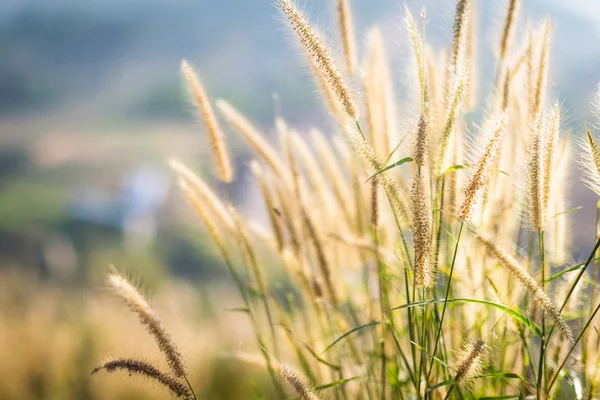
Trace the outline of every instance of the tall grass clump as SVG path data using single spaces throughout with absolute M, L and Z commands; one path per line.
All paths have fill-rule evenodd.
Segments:
M 600 239 L 582 262 L 571 259 L 568 228 L 573 207 L 568 188 L 571 137 L 582 136 L 578 157 L 588 186 L 600 196 L 600 148 L 593 128 L 569 135 L 562 125 L 561 106 L 550 102 L 552 24 L 549 19 L 529 22 L 526 36 L 519 12 L 520 0 L 507 0 L 503 29 L 497 42 L 494 83 L 480 106 L 482 121 L 472 118 L 477 70 L 477 11 L 474 0 L 457 0 L 450 44 L 435 49 L 426 41 L 427 11 L 421 9 L 418 21 L 407 6 L 402 19 L 412 54 L 402 62 L 412 70 L 415 81 L 404 82 L 414 100 L 398 105 L 394 91 L 394 65 L 390 65 L 380 28 L 369 28 L 364 56 L 356 53 L 350 1 L 337 0 L 340 54 L 335 53 L 293 0 L 274 1 L 299 44 L 333 117 L 327 134 L 294 130 L 280 115 L 275 122 L 276 139 L 225 99 L 216 100 L 217 115 L 213 115 L 211 102 L 188 63 L 181 65 L 215 153 L 214 175 L 223 182 L 215 186 L 179 161 L 169 162 L 185 196 L 209 232 L 239 292 L 240 306 L 253 327 L 257 354 L 275 389 L 258 389 L 284 399 L 287 393 L 303 399 L 564 398 L 596 398 L 600 389 L 600 354 L 598 281 L 587 272 L 595 260 Z M 120 369 L 143 374 L 170 388 L 175 395 L 190 396 L 181 356 L 143 298 L 122 278 L 113 274 L 109 281 L 154 336 L 171 369 L 168 375 L 138 360 L 113 360 L 99 368 L 109 371 Z M 267 228 L 238 210 L 228 194 L 232 175 L 219 120 L 224 119 L 252 150 L 254 159 L 248 163 L 265 208 Z M 274 278 L 273 267 L 283 271 Z

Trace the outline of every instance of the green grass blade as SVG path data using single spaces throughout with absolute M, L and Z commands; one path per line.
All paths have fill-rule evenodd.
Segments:
M 583 267 L 583 266 L 587 263 L 583 262 L 570 267 L 556 273 L 552 275 L 544 281 L 549 282 L 563 275 L 564 274 L 575 271 Z M 600 260 L 600 257 L 592 260 L 592 262 L 599 260 Z
M 344 385 L 345 383 L 361 378 L 358 376 L 353 376 L 355 377 L 348 378 L 344 378 L 327 384 L 321 385 L 319 386 L 314 388 L 315 391 L 320 391 L 326 389 L 332 388 L 337 386 Z
M 449 385 L 455 382 L 453 377 L 452 379 L 450 379 L 440 382 L 437 384 L 428 388 L 426 392 L 426 393 L 430 393 L 435 390 L 441 387 Z
M 311 354 L 317 361 L 335 370 L 339 371 L 342 369 L 341 366 L 332 363 L 320 357 L 315 351 L 311 349 L 308 345 L 304 344 L 304 346 Z
M 469 303 L 484 304 L 501 310 L 505 312 L 509 315 L 529 328 L 538 335 L 541 335 L 541 331 L 534 322 L 517 311 L 505 305 L 491 301 L 467 298 L 456 298 L 454 299 L 448 299 L 447 303 Z M 440 303 L 444 302 L 444 299 L 435 299 L 432 300 L 407 304 L 393 308 L 391 311 L 398 310 L 410 307 L 421 306 L 434 303 Z
M 384 321 L 375 321 L 356 327 L 345 333 L 341 336 L 339 337 L 322 351 L 320 354 L 322 355 L 343 339 L 353 333 L 361 330 L 365 328 L 385 323 Z
M 378 171 L 370 177 L 364 182 L 366 183 L 370 181 L 372 179 L 380 174 L 405 163 L 413 161 L 413 158 L 409 157 L 406 157 Z

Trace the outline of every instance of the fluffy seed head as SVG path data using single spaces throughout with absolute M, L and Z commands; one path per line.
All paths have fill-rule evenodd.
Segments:
M 425 164 L 427 148 L 428 148 L 428 129 L 429 131 L 428 124 L 425 114 L 421 114 L 419 118 L 416 135 L 414 147 L 414 159 L 417 166 L 421 167 Z
M 501 38 L 500 49 L 500 60 L 504 61 L 507 55 L 514 30 L 515 23 L 517 19 L 518 12 L 520 4 L 519 0 L 510 0 L 509 3 L 505 20 L 504 27 Z
M 298 38 L 305 50 L 318 66 L 321 73 L 339 99 L 348 115 L 353 119 L 358 119 L 358 111 L 349 89 L 344 82 L 338 69 L 334 64 L 329 52 L 321 39 L 317 33 L 310 25 L 305 17 L 295 6 L 291 1 L 285 0 L 278 0 L 279 7 L 288 19 Z
M 500 150 L 500 144 L 505 132 L 506 124 L 506 115 L 503 115 L 495 127 L 492 135 L 482 154 L 474 166 L 472 174 L 468 182 L 464 193 L 463 200 L 459 209 L 458 218 L 462 221 L 468 221 L 471 216 L 475 205 L 480 196 L 480 194 L 488 180 L 490 171 L 494 164 Z
M 312 393 L 309 389 L 289 366 L 283 364 L 282 375 L 285 380 L 302 400 L 319 400 L 319 397 Z
M 543 173 L 543 139 L 542 135 L 543 125 L 543 118 L 542 113 L 538 113 L 532 131 L 532 136 L 529 167 L 530 199 L 530 205 L 531 223 L 536 230 L 543 229 L 544 218 L 543 183 L 544 178 Z
M 175 396 L 188 398 L 192 396 L 192 394 L 188 387 L 177 379 L 161 371 L 154 366 L 144 361 L 132 359 L 119 359 L 109 361 L 93 370 L 90 374 L 95 374 L 101 370 L 105 370 L 108 372 L 114 372 L 118 370 L 122 370 L 126 371 L 130 374 L 135 373 L 143 375 L 159 383 L 169 389 Z
M 561 116 L 559 104 L 555 104 L 553 108 L 552 114 L 550 122 L 550 127 L 546 130 L 544 158 L 543 204 L 545 213 L 544 218 L 547 216 L 551 193 L 551 189 L 553 182 L 553 173 L 555 169 L 555 164 L 557 160 L 558 148 L 558 143 L 560 131 Z
M 285 181 L 290 183 L 290 176 L 289 171 L 283 167 L 283 163 L 275 150 L 252 123 L 228 102 L 220 98 L 216 103 L 218 109 L 228 121 L 236 130 L 248 143 L 265 162 L 271 169 L 271 170 Z
M 446 163 L 449 144 L 455 130 L 455 124 L 460 115 L 461 109 L 465 98 L 469 73 L 470 73 L 470 66 L 467 64 L 464 69 L 460 70 L 456 73 L 453 79 L 455 83 L 451 101 L 448 107 L 445 125 L 442 134 L 438 162 L 438 173 L 442 173 Z
M 233 174 L 230 160 L 223 135 L 222 131 L 214 114 L 213 109 L 202 85 L 196 73 L 186 60 L 182 60 L 181 67 L 182 72 L 187 82 L 188 88 L 190 93 L 207 130 L 210 140 L 219 173 L 220 179 L 225 182 L 231 182 L 233 178 Z
M 165 356 L 168 364 L 176 377 L 183 377 L 186 372 L 186 368 L 185 363 L 181 354 L 178 350 L 170 335 L 166 331 L 157 315 L 137 289 L 132 285 L 123 277 L 114 271 L 108 275 L 108 284 L 114 289 L 116 293 L 131 310 L 138 315 L 140 321 L 154 337 L 161 351 Z
M 337 3 L 338 19 L 341 36 L 346 67 L 348 74 L 352 75 L 354 73 L 354 69 L 356 56 L 356 51 L 354 31 L 351 12 L 349 2 L 349 0 L 338 0 Z
M 585 127 L 585 131 L 586 135 L 584 139 L 579 141 L 579 146 L 581 150 L 581 155 L 579 163 L 583 173 L 583 180 L 587 186 L 599 196 L 600 196 L 600 149 L 598 146 L 596 141 L 589 128 Z
M 222 202 L 203 180 L 189 168 L 178 160 L 171 159 L 168 162 L 171 168 L 181 180 L 185 181 L 189 189 L 198 195 L 199 195 L 212 210 L 219 219 L 229 230 L 234 231 L 235 229 L 232 219 Z
M 573 338 L 570 330 L 557 308 L 533 277 L 511 256 L 503 249 L 488 235 L 482 232 L 478 232 L 476 236 L 478 240 L 485 248 L 488 253 L 499 261 L 504 266 L 508 268 L 513 275 L 525 288 L 529 293 L 537 306 L 543 313 L 551 318 L 561 333 L 563 337 L 572 342 Z
M 410 36 L 412 46 L 418 71 L 421 92 L 422 110 L 427 114 L 429 107 L 429 95 L 427 85 L 425 66 L 425 59 L 422 39 L 418 32 L 415 22 L 407 6 L 405 7 L 407 28 Z M 421 17 L 425 18 L 424 10 Z
M 467 26 L 469 23 L 469 15 L 471 4 L 471 0 L 458 0 L 453 27 L 453 43 L 451 57 L 451 64 L 455 69 L 458 64 L 464 44 L 467 30 Z
M 470 343 L 466 348 L 462 359 L 457 368 L 457 372 L 455 378 L 455 383 L 468 382 L 476 374 L 480 368 L 481 359 L 487 347 L 486 343 L 481 339 L 479 339 L 473 343 Z
M 540 52 L 540 56 L 537 73 L 537 81 L 532 112 L 532 115 L 537 115 L 541 108 L 546 89 L 547 81 L 549 57 L 550 37 L 550 22 L 549 18 L 546 18 L 544 24 L 541 47 Z
M 415 271 L 415 282 L 417 287 L 422 288 L 430 288 L 435 286 L 435 279 L 430 258 L 430 252 L 429 215 L 425 193 L 425 189 L 421 175 L 416 175 L 411 192 L 411 206 L 413 225 L 413 237 L 415 257 L 414 267 Z

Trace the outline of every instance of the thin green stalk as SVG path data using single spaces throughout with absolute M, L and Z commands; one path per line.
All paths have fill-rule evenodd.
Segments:
M 558 312 L 562 312 L 566 306 L 576 286 L 584 274 L 586 270 L 593 260 L 596 253 L 600 247 L 600 238 L 598 238 L 595 245 L 588 258 L 585 264 L 581 269 L 578 275 L 573 283 L 570 288 Z M 554 330 L 554 325 L 550 329 L 547 336 L 548 336 L 547 341 L 548 343 Z
M 548 394 L 550 392 L 564 366 L 570 357 L 570 356 L 579 342 L 582 338 L 589 326 L 600 309 L 600 302 L 596 307 L 594 311 L 587 321 L 583 328 L 572 345 L 567 354 L 555 372 L 548 386 Z
M 446 287 L 444 301 L 439 326 L 437 331 L 435 343 L 434 348 L 427 375 L 426 380 L 428 386 L 430 376 L 433 368 L 434 358 L 436 355 L 440 337 L 443 326 L 444 319 L 447 306 L 447 302 L 451 285 L 458 249 L 464 225 L 464 221 L 461 221 L 459 231 L 457 237 L 451 266 Z
M 537 399 L 542 400 L 543 396 L 543 392 L 542 388 L 544 375 L 545 375 L 544 371 L 545 339 L 545 319 L 542 314 L 541 329 L 542 334 L 540 337 L 540 351 L 538 369 L 538 375 L 536 385 Z M 538 232 L 539 258 L 540 258 L 540 268 L 541 282 L 542 290 L 544 290 L 545 282 L 545 273 L 544 250 L 544 232 L 541 228 Z
M 437 271 L 440 247 L 442 230 L 443 214 L 444 200 L 445 180 L 445 176 L 437 179 L 436 186 L 440 186 L 440 180 L 441 178 L 441 186 L 439 203 L 439 207 L 438 211 L 439 215 L 436 226 L 436 230 L 435 234 L 433 262 L 434 262 L 433 269 L 435 271 Z

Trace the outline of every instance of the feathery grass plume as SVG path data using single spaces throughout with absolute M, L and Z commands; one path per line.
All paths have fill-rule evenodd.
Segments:
M 545 130 L 546 134 L 544 145 L 544 170 L 543 174 L 544 178 L 543 187 L 543 199 L 545 218 L 547 217 L 548 209 L 550 201 L 551 191 L 551 187 L 553 183 L 553 175 L 555 168 L 555 164 L 558 152 L 558 144 L 560 132 L 561 115 L 560 111 L 560 107 L 557 102 L 553 107 L 549 129 Z
M 489 179 L 489 174 L 494 165 L 494 162 L 497 157 L 500 150 L 500 145 L 505 132 L 507 119 L 505 114 L 503 114 L 495 127 L 492 135 L 478 161 L 474 164 L 472 174 L 466 186 L 462 202 L 458 212 L 458 218 L 462 221 L 468 221 L 472 215 L 473 208 L 480 196 L 481 191 Z
M 294 390 L 299 397 L 303 400 L 319 400 L 319 397 L 310 391 L 310 390 L 302 381 L 294 371 L 287 365 L 283 365 L 282 376 L 285 380 Z
M 232 232 L 235 228 L 232 219 L 222 202 L 202 179 L 190 169 L 178 160 L 172 159 L 168 161 L 169 165 L 179 178 L 186 182 L 192 190 L 200 196 L 209 206 L 222 223 Z
M 525 288 L 529 293 L 537 306 L 543 313 L 551 318 L 561 333 L 563 337 L 573 342 L 573 337 L 571 331 L 558 310 L 536 280 L 519 264 L 518 261 L 508 254 L 504 249 L 500 248 L 490 236 L 482 232 L 477 232 L 476 237 L 490 255 L 495 258 L 503 265 L 508 268 L 513 275 Z
M 543 145 L 542 141 L 543 119 L 543 115 L 540 111 L 537 116 L 533 126 L 529 165 L 530 201 L 530 211 L 531 223 L 536 230 L 543 230 L 544 220 L 544 213 L 543 186 L 544 181 L 543 158 Z
M 338 159 L 331 147 L 321 132 L 315 129 L 312 129 L 310 134 L 313 141 L 316 145 L 316 149 L 319 153 L 319 157 L 322 161 L 325 172 L 330 182 L 331 188 L 336 199 L 343 212 L 345 217 L 349 220 L 350 211 L 347 199 L 350 198 L 350 190 L 344 177 L 343 170 L 340 166 Z
M 468 382 L 480 371 L 482 357 L 487 347 L 486 343 L 481 338 L 476 341 L 468 344 L 463 352 L 463 356 L 456 369 L 457 372 L 454 379 L 455 383 Z
M 224 254 L 228 254 L 227 248 L 221 234 L 218 229 L 216 224 L 210 214 L 211 214 L 207 209 L 206 205 L 199 197 L 196 193 L 190 186 L 186 180 L 180 178 L 179 183 L 182 190 L 198 214 L 200 216 L 209 232 L 215 241 L 220 250 Z
M 520 0 L 509 0 L 503 31 L 501 37 L 499 56 L 502 63 L 506 59 L 510 46 L 514 31 L 515 24 L 520 6 Z
M 528 109 L 529 113 L 528 117 L 530 121 L 536 116 L 533 111 L 534 110 L 535 96 L 537 86 L 535 76 L 535 67 L 534 56 L 535 48 L 533 27 L 530 22 L 528 25 L 528 43 L 527 47 L 525 51 L 525 57 L 524 61 L 526 66 L 526 79 L 528 91 L 528 97 L 527 95 L 528 103 Z
M 379 207 L 379 185 L 378 178 L 374 178 L 372 183 L 371 190 L 371 223 L 375 228 L 378 225 L 380 212 Z
M 114 289 L 116 293 L 131 310 L 138 315 L 140 321 L 154 337 L 161 351 L 165 356 L 168 364 L 173 373 L 178 377 L 184 377 L 186 372 L 186 367 L 182 356 L 171 337 L 164 328 L 159 318 L 138 290 L 123 277 L 116 272 L 113 272 L 108 275 L 108 283 Z
M 320 72 L 319 66 L 312 57 L 308 57 L 313 76 L 321 91 L 324 100 L 330 113 L 341 122 L 346 122 L 349 118 L 345 111 L 343 106 L 331 86 L 326 79 Z
M 458 66 L 462 51 L 465 43 L 467 30 L 468 28 L 471 4 L 471 0 L 458 0 L 453 27 L 453 40 L 451 58 L 451 65 L 455 70 Z
M 360 155 L 364 160 L 366 162 L 371 165 L 373 172 L 381 171 L 384 167 L 384 165 L 363 137 L 351 126 L 346 125 L 343 129 L 343 134 L 356 153 Z M 403 200 L 401 197 L 401 193 L 400 189 L 395 181 L 391 179 L 389 175 L 385 172 L 378 174 L 378 176 L 387 194 L 392 201 L 392 206 L 400 213 L 400 217 L 403 217 L 406 222 L 410 221 L 410 219 Z
M 170 390 L 175 396 L 188 398 L 193 396 L 189 388 L 183 383 L 174 377 L 161 371 L 161 370 L 147 362 L 134 359 L 115 359 L 107 362 L 100 366 L 95 368 L 90 374 L 94 374 L 102 370 L 106 370 L 108 372 L 114 372 L 118 370 L 126 370 L 129 374 L 136 373 L 145 376 L 159 383 Z
M 415 275 L 415 283 L 417 288 L 430 288 L 434 287 L 436 283 L 430 257 L 430 239 L 429 214 L 422 175 L 417 174 L 413 183 L 411 194 L 411 203 L 413 226 L 413 237 L 415 257 L 414 265 Z
M 550 210 L 554 213 L 553 229 L 550 232 L 550 236 L 549 241 L 551 245 L 549 249 L 549 256 L 553 263 L 560 265 L 569 262 L 572 257 L 569 252 L 570 245 L 571 233 L 568 215 L 564 212 L 568 209 L 567 197 L 561 193 L 551 204 Z
M 419 34 L 412 15 L 409 10 L 407 5 L 405 6 L 406 22 L 409 35 L 410 35 L 412 47 L 414 53 L 416 64 L 418 71 L 421 93 L 422 109 L 426 115 L 429 113 L 429 102 L 430 102 L 427 84 L 425 64 L 424 47 L 423 40 Z M 425 10 L 424 8 L 421 14 L 422 18 L 426 18 Z
M 296 150 L 312 185 L 317 192 L 322 202 L 326 207 L 327 212 L 329 216 L 335 215 L 333 208 L 333 202 L 332 195 L 330 191 L 325 177 L 313 153 L 309 148 L 307 144 L 298 133 L 293 131 L 290 135 Z
M 286 16 L 297 35 L 300 42 L 310 57 L 313 58 L 319 69 L 320 74 L 325 78 L 343 106 L 347 114 L 354 120 L 358 120 L 358 110 L 348 88 L 344 82 L 340 73 L 334 64 L 329 52 L 321 39 L 317 33 L 310 25 L 305 17 L 295 6 L 291 1 L 285 0 L 278 0 L 279 7 Z
M 337 0 L 338 21 L 340 30 L 347 73 L 350 75 L 354 74 L 354 70 L 356 59 L 356 50 L 354 30 L 349 2 L 349 0 Z
M 549 58 L 550 36 L 550 29 L 551 29 L 549 16 L 545 20 L 543 29 L 541 46 L 537 71 L 537 80 L 532 111 L 532 115 L 536 115 L 540 110 L 546 91 L 548 70 Z
M 214 114 L 213 109 L 202 85 L 196 73 L 185 59 L 181 62 L 181 70 L 187 82 L 189 91 L 208 132 L 211 144 L 218 169 L 220 179 L 225 182 L 231 182 L 233 178 L 233 173 L 231 163 L 224 139 L 222 131 Z
M 478 64 L 477 59 L 477 32 L 478 34 L 476 23 L 476 0 L 470 0 L 471 2 L 468 12 L 469 12 L 466 38 L 465 55 L 465 59 L 468 60 L 470 68 L 470 72 L 468 76 L 467 87 L 467 91 L 465 99 L 465 108 L 471 111 L 476 104 L 477 82 L 477 68 Z
M 371 144 L 378 155 L 386 158 L 390 152 L 391 134 L 397 131 L 396 110 L 394 98 L 394 86 L 391 75 L 387 53 L 382 33 L 379 27 L 374 27 L 367 32 L 367 44 L 369 56 L 365 63 L 363 78 L 365 97 Z
M 413 157 L 416 165 L 419 167 L 423 167 L 425 163 L 427 150 L 429 142 L 429 131 L 428 122 L 425 114 L 421 114 L 418 122 L 414 145 Z
M 338 305 L 338 297 L 336 287 L 332 276 L 330 264 L 327 257 L 327 253 L 320 235 L 305 207 L 302 203 L 300 209 L 300 210 L 305 229 L 315 251 L 318 265 L 325 283 L 326 288 L 332 304 L 336 308 Z
M 284 164 L 275 150 L 257 129 L 251 124 L 249 120 L 245 117 L 228 102 L 222 99 L 218 99 L 216 103 L 217 107 L 223 115 L 231 124 L 236 130 L 250 145 L 266 163 L 272 171 L 287 183 L 291 182 L 289 172 L 284 168 Z
M 268 295 L 267 288 L 262 271 L 260 267 L 256 253 L 249 234 L 246 228 L 246 225 L 241 217 L 233 205 L 229 205 L 229 213 L 233 216 L 240 240 L 244 247 L 245 252 L 248 258 L 251 269 L 254 275 L 255 280 L 259 290 L 262 294 L 265 305 L 265 308 L 269 318 L 269 322 L 272 323 L 266 300 Z
M 278 250 L 281 251 L 285 244 L 282 230 L 281 221 L 276 211 L 277 207 L 274 201 L 273 196 L 267 182 L 261 167 L 254 159 L 250 164 L 250 168 L 254 174 L 258 181 L 259 185 L 267 211 L 277 246 Z
M 446 165 L 446 161 L 449 143 L 455 129 L 455 124 L 460 114 L 462 105 L 466 94 L 466 87 L 468 80 L 468 76 L 470 72 L 468 62 L 464 69 L 458 71 L 454 79 L 455 83 L 451 102 L 448 107 L 445 125 L 442 134 L 437 169 L 438 167 L 438 173 L 442 173 Z
M 586 138 L 579 141 L 579 146 L 581 149 L 579 162 L 583 175 L 583 180 L 586 185 L 600 197 L 600 150 L 593 135 L 587 126 L 585 129 L 586 134 Z
M 560 146 L 561 149 L 554 172 L 550 190 L 552 194 L 548 206 L 548 215 L 551 219 L 550 241 L 549 252 L 552 261 L 556 264 L 563 264 L 569 261 L 570 230 L 569 215 L 565 212 L 568 208 L 569 189 L 568 178 L 570 169 L 571 153 L 571 142 L 567 135 Z

